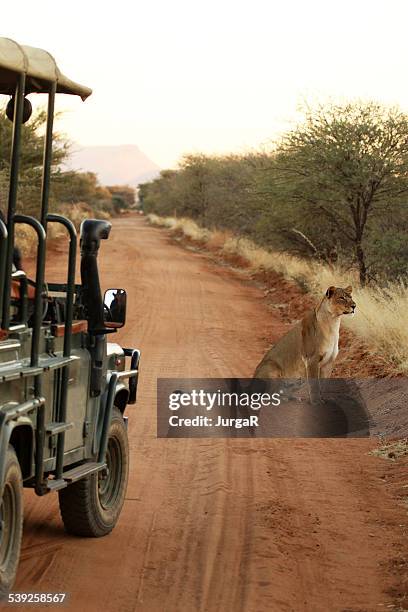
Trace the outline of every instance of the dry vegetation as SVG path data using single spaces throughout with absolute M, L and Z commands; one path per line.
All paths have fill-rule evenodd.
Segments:
M 408 287 L 401 282 L 396 282 L 385 288 L 367 285 L 362 288 L 358 281 L 358 272 L 354 270 L 344 271 L 339 267 L 326 265 L 279 252 L 271 252 L 259 247 L 246 238 L 235 236 L 230 232 L 214 231 L 201 227 L 190 219 L 183 218 L 161 217 L 151 213 L 147 219 L 154 225 L 164 227 L 177 234 L 181 234 L 190 240 L 207 248 L 217 250 L 221 253 L 237 256 L 252 272 L 273 271 L 278 273 L 288 280 L 295 281 L 312 294 L 318 296 L 331 285 L 344 286 L 351 284 L 353 288 L 353 295 L 358 305 L 356 317 L 345 319 L 344 323 L 353 332 L 367 343 L 374 352 L 378 352 L 392 365 L 395 372 L 402 373 L 408 372 L 408 361 L 406 348 L 408 344 Z
M 58 213 L 67 217 L 72 221 L 78 231 L 82 221 L 87 218 L 95 217 L 95 213 L 87 203 L 78 202 L 74 204 L 63 204 L 58 207 Z M 28 257 L 34 253 L 37 245 L 37 238 L 35 232 L 31 227 L 23 225 L 16 225 L 16 244 L 19 248 L 23 257 Z M 66 230 L 59 224 L 49 223 L 47 229 L 47 238 L 50 240 L 57 240 L 66 236 Z M 109 219 L 110 215 L 106 211 L 98 210 L 97 213 L 98 218 Z
M 385 459 L 394 460 L 394 461 L 399 458 L 408 456 L 408 439 L 405 438 L 400 440 L 395 441 L 391 441 L 381 445 L 377 448 L 372 451 L 371 450 L 371 454 Z

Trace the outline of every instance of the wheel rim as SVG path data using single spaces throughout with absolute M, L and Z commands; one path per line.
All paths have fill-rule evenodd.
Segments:
M 0 508 L 0 570 L 4 570 L 8 563 L 13 550 L 13 544 L 16 531 L 17 507 L 16 498 L 14 490 L 9 483 L 6 483 Z
M 123 460 L 121 448 L 119 441 L 114 437 L 109 438 L 106 459 L 107 468 L 98 473 L 98 493 L 100 502 L 102 507 L 107 510 L 115 506 L 116 501 L 119 495 L 121 488 L 123 464 Z

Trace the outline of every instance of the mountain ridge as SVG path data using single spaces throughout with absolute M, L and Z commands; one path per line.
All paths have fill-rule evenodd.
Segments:
M 94 172 L 97 176 L 102 185 L 128 184 L 134 187 L 139 183 L 151 180 L 157 176 L 160 171 L 160 167 L 147 156 L 138 146 L 133 144 L 113 145 L 95 145 L 85 146 L 75 143 L 68 162 L 65 164 L 69 169 L 86 172 Z

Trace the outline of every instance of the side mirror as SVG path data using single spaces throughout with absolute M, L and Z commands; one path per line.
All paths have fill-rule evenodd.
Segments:
M 126 309 L 127 295 L 125 289 L 108 289 L 104 295 L 104 321 L 106 328 L 115 329 L 121 328 L 125 325 L 126 317 Z

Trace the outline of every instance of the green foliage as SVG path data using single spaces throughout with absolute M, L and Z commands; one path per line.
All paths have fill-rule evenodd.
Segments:
M 122 209 L 125 208 L 126 204 L 124 199 L 120 196 L 116 195 L 112 195 L 112 206 L 116 214 L 119 214 Z
M 129 209 L 135 206 L 135 190 L 133 187 L 126 185 L 117 185 L 113 186 L 107 186 L 108 191 L 110 192 L 114 201 L 116 196 L 116 200 L 117 204 L 120 203 L 120 209 Z
M 80 202 L 88 205 L 96 211 L 101 210 L 106 212 L 113 211 L 112 195 L 108 189 L 99 184 L 96 174 L 89 172 L 82 172 L 70 171 L 66 172 L 58 171 L 53 175 L 52 186 L 52 197 L 54 203 L 63 204 L 75 204 Z
M 362 284 L 372 279 L 406 276 L 407 249 L 404 245 L 404 232 L 408 219 L 406 201 L 408 193 L 408 116 L 396 108 L 387 108 L 373 102 L 356 102 L 343 105 L 320 106 L 313 109 L 306 108 L 304 121 L 286 134 L 268 150 L 250 155 L 221 157 L 198 155 L 184 156 L 177 171 L 163 171 L 158 179 L 140 186 L 140 193 L 145 211 L 165 215 L 187 215 L 206 226 L 232 230 L 248 236 L 264 246 L 330 262 L 341 260 L 345 265 L 358 267 Z

